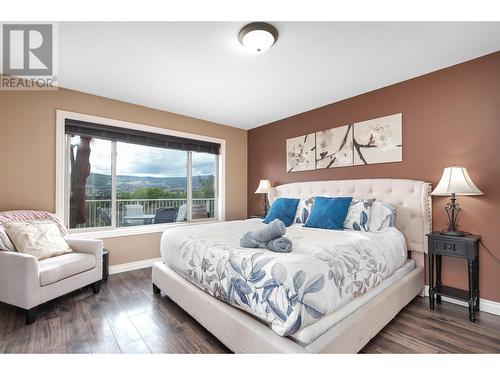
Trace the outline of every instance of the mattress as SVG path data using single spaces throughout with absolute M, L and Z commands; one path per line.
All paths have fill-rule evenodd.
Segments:
M 389 277 L 385 279 L 376 287 L 348 303 L 339 309 L 331 313 L 314 323 L 297 332 L 291 336 L 293 340 L 304 346 L 309 344 L 331 328 L 335 326 L 345 318 L 372 299 L 415 269 L 417 263 L 413 260 L 409 259 L 401 267 Z
M 374 289 L 396 272 L 405 263 L 407 252 L 404 237 L 396 228 L 389 228 L 382 232 L 337 231 L 307 228 L 297 224 L 287 228 L 287 237 L 293 241 L 293 251 L 287 254 L 274 253 L 262 248 L 255 249 L 241 248 L 239 244 L 240 237 L 246 232 L 257 229 L 264 225 L 259 219 L 179 227 L 170 229 L 163 233 L 161 243 L 162 258 L 171 269 L 209 294 L 245 311 L 269 325 L 280 336 L 291 336 L 324 318 L 331 319 L 330 315 Z M 294 336 L 296 340 L 306 341 L 317 333 L 307 333 L 303 336 Z M 323 329 L 319 325 L 318 332 Z

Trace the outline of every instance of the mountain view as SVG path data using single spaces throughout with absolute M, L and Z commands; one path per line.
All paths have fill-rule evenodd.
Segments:
M 117 175 L 117 195 L 126 196 L 139 190 L 158 191 L 177 193 L 181 195 L 186 192 L 187 181 L 186 177 L 165 177 L 137 176 Z M 103 174 L 91 173 L 87 179 L 86 186 L 86 197 L 89 199 L 110 199 L 111 195 L 111 176 Z M 192 182 L 193 190 L 198 190 L 206 186 L 209 181 L 214 179 L 212 175 L 203 175 L 201 176 L 193 176 Z

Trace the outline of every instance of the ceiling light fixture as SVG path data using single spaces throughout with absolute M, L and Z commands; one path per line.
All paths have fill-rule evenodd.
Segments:
M 268 23 L 262 22 L 256 22 L 245 25 L 240 31 L 239 34 L 239 40 L 242 45 L 246 48 L 256 53 L 263 53 L 269 49 L 278 39 L 278 30 L 272 25 Z

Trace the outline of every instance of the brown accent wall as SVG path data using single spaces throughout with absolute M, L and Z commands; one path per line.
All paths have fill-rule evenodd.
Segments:
M 459 219 L 460 229 L 480 234 L 486 246 L 500 258 L 500 51 L 486 56 L 310 111 L 250 130 L 248 136 L 248 214 L 260 213 L 262 209 L 261 198 L 254 193 L 260 179 L 270 179 L 274 185 L 298 181 L 370 178 L 405 178 L 428 181 L 435 186 L 439 180 L 445 166 L 460 165 L 467 167 L 472 179 L 486 195 L 475 197 L 458 197 L 463 210 Z M 403 162 L 290 173 L 286 173 L 285 142 L 287 138 L 399 112 L 403 112 Z M 500 302 L 500 264 L 495 262 L 484 249 L 480 249 L 480 297 Z M 445 258 L 443 262 L 443 281 L 451 286 L 467 288 L 466 265 L 462 260 Z M 433 226 L 437 231 L 446 225 L 444 207 L 448 198 L 436 196 L 433 200 Z
M 110 99 L 65 89 L 54 91 L 0 91 L 0 211 L 14 209 L 37 209 L 55 211 L 56 110 L 58 109 L 138 123 L 153 126 L 226 139 L 226 220 L 246 218 L 247 132 L 243 130 Z M 110 264 L 120 264 L 159 256 L 159 243 L 160 233 L 105 239 L 105 245 L 111 252 Z

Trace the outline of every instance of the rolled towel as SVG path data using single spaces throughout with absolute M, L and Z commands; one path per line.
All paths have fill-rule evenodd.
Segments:
M 250 233 L 250 235 L 253 240 L 263 243 L 266 243 L 278 237 L 283 236 L 286 232 L 286 227 L 284 223 L 278 219 L 273 220 L 273 221 L 261 228 Z
M 256 248 L 260 246 L 260 242 L 254 240 L 251 236 L 252 232 L 248 232 L 244 234 L 240 240 L 240 245 L 241 247 L 252 248 Z
M 291 240 L 285 237 L 279 237 L 270 241 L 266 244 L 266 248 L 269 250 L 274 252 L 285 253 L 291 252 L 292 248 L 292 244 Z

